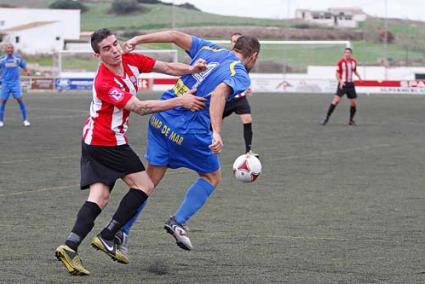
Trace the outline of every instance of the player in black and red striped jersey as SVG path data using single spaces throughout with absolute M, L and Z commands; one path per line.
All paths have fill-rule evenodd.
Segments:
M 80 189 L 89 189 L 89 196 L 79 211 L 74 226 L 64 244 L 57 248 L 55 254 L 69 272 L 74 275 L 86 275 L 91 274 L 82 264 L 77 251 L 80 244 L 91 230 L 97 217 L 106 206 L 109 200 L 111 192 L 117 179 L 121 179 L 129 186 L 129 191 L 124 196 L 110 222 L 92 241 L 92 246 L 104 252 L 113 259 L 122 263 L 128 263 L 127 259 L 117 248 L 114 234 L 136 213 L 136 209 L 146 200 L 153 190 L 154 186 L 137 154 L 129 146 L 126 134 L 130 112 L 144 115 L 177 107 L 182 107 L 193 110 L 198 110 L 205 106 L 203 98 L 193 96 L 190 91 L 179 97 L 167 100 L 139 100 L 136 95 L 138 89 L 137 80 L 139 74 L 153 71 L 177 76 L 198 73 L 206 70 L 206 64 L 201 59 L 192 66 L 179 63 L 166 63 L 138 54 L 124 54 L 114 34 L 105 28 L 92 33 L 91 44 L 96 57 L 101 61 L 94 81 L 90 115 L 84 126 L 83 133 L 81 164 L 81 176 Z
M 356 112 L 357 102 L 357 96 L 353 80 L 354 73 L 360 81 L 361 80 L 360 76 L 357 70 L 357 61 L 352 56 L 352 48 L 345 48 L 344 53 L 344 57 L 340 59 L 337 65 L 336 77 L 338 81 L 338 85 L 336 94 L 331 104 L 330 105 L 326 116 L 321 123 L 323 125 L 327 124 L 331 115 L 345 93 L 350 101 L 350 114 L 349 125 L 355 126 L 356 124 L 354 118 Z
M 245 152 L 247 153 L 249 152 L 259 158 L 259 154 L 252 152 L 252 143 L 253 137 L 252 124 L 253 118 L 252 120 L 251 109 L 246 95 L 252 95 L 252 90 L 250 87 L 246 92 L 236 95 L 233 100 L 226 102 L 225 108 L 223 114 L 223 118 L 229 116 L 233 113 L 238 114 L 243 125 L 243 133 L 245 145 Z M 234 33 L 231 37 L 231 50 L 234 46 L 239 37 L 243 35 L 240 33 Z

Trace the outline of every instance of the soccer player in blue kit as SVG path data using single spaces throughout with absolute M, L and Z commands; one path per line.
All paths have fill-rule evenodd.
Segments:
M 156 187 L 162 179 L 168 168 L 174 169 L 184 167 L 192 170 L 198 173 L 199 177 L 187 190 L 184 198 L 180 206 L 164 225 L 165 230 L 174 237 L 178 246 L 189 251 L 193 248 L 184 225 L 188 220 L 202 208 L 221 180 L 220 165 L 218 155 L 223 149 L 223 144 L 221 132 L 224 107 L 227 101 L 249 88 L 250 82 L 248 71 L 254 66 L 260 50 L 260 43 L 255 37 L 241 36 L 230 51 L 211 42 L 177 31 L 165 31 L 135 37 L 126 42 L 124 48 L 129 51 L 133 50 L 137 44 L 158 43 L 173 43 L 185 50 L 194 62 L 199 59 L 204 59 L 207 63 L 208 69 L 202 73 L 191 75 L 183 75 L 171 90 L 166 91 L 160 99 L 165 100 L 180 96 L 191 90 L 196 90 L 195 95 L 207 98 L 206 107 L 198 111 L 176 108 L 152 115 L 148 126 L 146 158 L 148 162 L 147 172 Z M 140 206 L 138 211 L 117 236 L 118 248 L 127 254 L 127 237 L 131 227 L 144 207 L 145 203 Z
M 5 43 L 5 55 L 0 58 L 0 64 L 2 87 L 0 102 L 0 127 L 4 127 L 4 114 L 7 101 L 11 93 L 18 103 L 20 108 L 23 120 L 23 125 L 27 127 L 30 126 L 30 122 L 27 119 L 26 108 L 22 98 L 22 94 L 21 89 L 19 75 L 19 69 L 22 68 L 25 73 L 29 76 L 29 72 L 26 67 L 26 63 L 24 59 L 20 56 L 14 53 L 14 46 L 10 43 Z

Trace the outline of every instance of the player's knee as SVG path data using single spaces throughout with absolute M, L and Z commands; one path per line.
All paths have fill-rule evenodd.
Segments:
M 241 120 L 243 124 L 247 124 L 252 123 L 252 116 L 248 114 L 249 115 L 241 115 Z
M 205 179 L 215 188 L 220 184 L 222 178 L 221 171 L 216 171 L 216 172 L 205 175 L 201 175 L 201 177 Z
M 147 194 L 149 197 L 152 194 L 155 188 L 155 187 L 154 183 L 150 180 L 143 182 L 143 184 L 135 184 L 135 185 L 131 187 L 135 189 L 141 190 Z

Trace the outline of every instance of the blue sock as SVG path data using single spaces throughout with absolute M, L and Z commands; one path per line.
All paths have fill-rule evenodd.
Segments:
M 177 211 L 175 217 L 178 224 L 183 224 L 195 214 L 206 202 L 214 190 L 214 186 L 204 179 L 200 177 L 196 182 L 191 185 L 186 192 L 185 197 L 180 207 Z
M 132 225 L 133 226 L 136 221 L 138 217 L 141 213 L 145 207 L 147 203 L 147 200 L 145 200 L 138 208 L 136 212 L 133 216 L 121 229 L 125 234 L 129 235 Z
M 22 114 L 23 121 L 24 120 L 28 119 L 27 118 L 26 109 L 25 105 L 23 101 L 18 101 L 19 107 Z
M 4 115 L 6 104 L 7 103 L 4 103 L 0 105 L 0 121 L 4 121 Z

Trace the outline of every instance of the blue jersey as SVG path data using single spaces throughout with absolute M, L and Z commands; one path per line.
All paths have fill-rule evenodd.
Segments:
M 26 67 L 26 63 L 24 59 L 18 55 L 12 54 L 14 55 L 5 55 L 1 57 L 0 58 L 0 62 L 1 76 L 2 84 L 11 83 L 15 83 L 19 82 L 19 68 L 24 68 Z
M 208 69 L 201 73 L 182 76 L 171 90 L 166 91 L 161 98 L 165 100 L 182 95 L 192 89 L 196 89 L 196 96 L 207 98 L 206 107 L 199 111 L 192 111 L 179 107 L 159 113 L 159 116 L 166 120 L 169 127 L 177 131 L 181 134 L 192 133 L 203 133 L 210 132 L 210 116 L 209 112 L 210 96 L 219 84 L 224 83 L 228 85 L 232 90 L 232 95 L 227 99 L 231 100 L 236 95 L 246 90 L 250 85 L 250 80 L 246 68 L 234 52 L 223 48 L 211 42 L 192 36 L 192 48 L 186 52 L 192 59 L 191 64 L 195 63 L 198 59 L 204 59 L 207 63 Z

